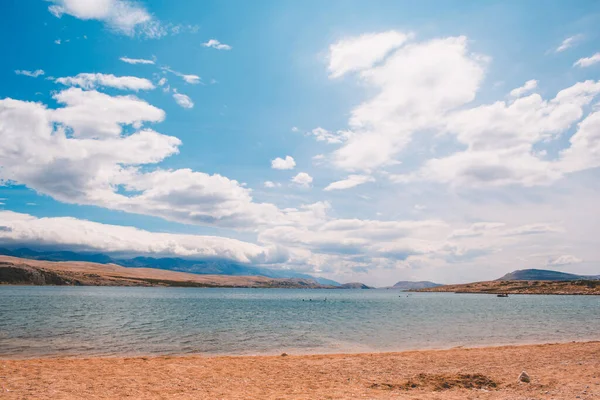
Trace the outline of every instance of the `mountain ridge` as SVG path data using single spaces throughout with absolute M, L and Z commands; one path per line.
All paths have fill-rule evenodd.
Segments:
M 38 251 L 27 248 L 20 248 L 13 250 L 5 248 L 0 248 L 0 255 L 44 261 L 70 261 L 89 262 L 103 264 L 114 264 L 129 268 L 152 268 L 171 271 L 184 272 L 201 275 L 251 276 L 263 276 L 268 278 L 301 279 L 310 279 L 321 285 L 342 286 L 339 282 L 302 273 L 291 270 L 278 270 L 253 266 L 222 259 L 215 258 L 199 259 L 195 260 L 172 257 L 157 258 L 141 256 L 130 258 L 114 258 L 102 253 L 89 253 L 59 250 L 49 251 Z

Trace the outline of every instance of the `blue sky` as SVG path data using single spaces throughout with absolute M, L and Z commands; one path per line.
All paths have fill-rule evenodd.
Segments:
M 518 268 L 547 268 L 597 274 L 600 257 L 594 237 L 598 219 L 600 148 L 598 134 L 600 4 L 596 2 L 531 2 L 267 1 L 254 4 L 239 1 L 193 2 L 100 0 L 7 1 L 1 5 L 0 134 L 0 240 L 7 245 L 47 246 L 123 254 L 176 255 L 190 257 L 216 256 L 278 268 L 292 268 L 336 279 L 383 285 L 402 279 L 426 279 L 451 282 L 493 278 Z

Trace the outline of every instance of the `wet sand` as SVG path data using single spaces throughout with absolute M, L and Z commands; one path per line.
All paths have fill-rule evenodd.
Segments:
M 18 360 L 0 359 L 0 399 L 114 399 L 121 398 L 166 399 L 375 399 L 385 398 L 424 399 L 600 399 L 600 342 L 491 347 L 469 349 L 465 348 L 387 353 L 228 357 L 176 356 L 117 358 L 55 358 Z M 531 383 L 519 383 L 518 376 L 524 369 L 531 377 Z

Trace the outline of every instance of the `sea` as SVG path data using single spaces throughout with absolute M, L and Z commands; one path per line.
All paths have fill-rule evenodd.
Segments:
M 514 344 L 600 340 L 600 296 L 511 295 L 506 299 L 484 294 L 410 293 L 393 290 L 250 289 L 196 288 L 13 286 L 0 286 L 0 358 L 163 355 L 234 355 L 372 352 Z

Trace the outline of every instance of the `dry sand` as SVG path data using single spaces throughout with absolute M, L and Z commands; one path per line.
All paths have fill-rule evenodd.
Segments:
M 119 399 L 123 398 L 158 399 L 377 399 L 386 398 L 419 399 L 600 399 L 600 342 L 494 347 L 485 348 L 340 355 L 303 355 L 235 357 L 149 357 L 119 358 L 0 360 L 0 399 Z M 531 377 L 531 383 L 518 383 L 517 378 L 524 369 Z

